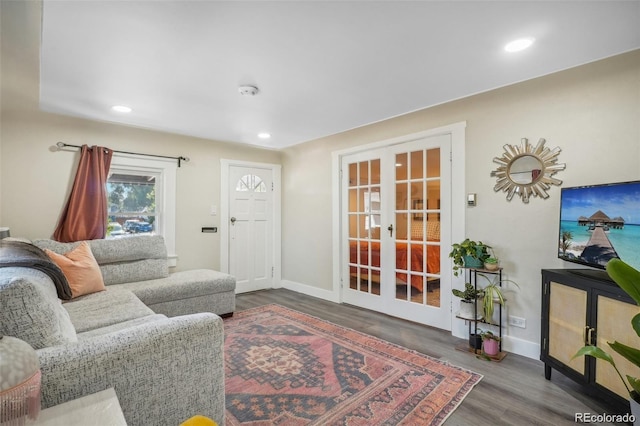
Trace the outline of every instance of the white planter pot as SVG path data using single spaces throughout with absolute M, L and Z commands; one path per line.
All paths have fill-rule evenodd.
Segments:
M 458 316 L 462 318 L 473 319 L 478 319 L 475 310 L 475 303 L 466 301 L 462 298 L 460 301 L 460 310 L 458 314 Z

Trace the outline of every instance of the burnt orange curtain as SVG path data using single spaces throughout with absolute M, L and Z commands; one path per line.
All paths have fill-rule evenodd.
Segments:
M 63 211 L 58 225 L 53 235 L 54 239 L 61 242 L 71 242 L 85 240 L 100 239 L 105 237 L 107 228 L 107 197 L 106 184 L 113 151 L 107 148 L 96 146 L 90 147 L 83 145 L 80 152 L 81 156 L 72 189 L 67 203 Z

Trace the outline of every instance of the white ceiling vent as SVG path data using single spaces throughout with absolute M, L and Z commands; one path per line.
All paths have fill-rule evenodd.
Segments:
M 255 96 L 258 92 L 259 91 L 257 87 L 251 86 L 240 86 L 239 89 L 239 93 L 244 96 Z

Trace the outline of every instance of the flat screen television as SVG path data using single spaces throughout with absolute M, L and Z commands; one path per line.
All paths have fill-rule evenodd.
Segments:
M 603 270 L 607 262 L 616 256 L 640 271 L 640 181 L 598 185 L 561 188 L 561 194 L 558 257 L 564 260 Z

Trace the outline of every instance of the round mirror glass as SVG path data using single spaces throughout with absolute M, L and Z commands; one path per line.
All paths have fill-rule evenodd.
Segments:
M 541 161 L 536 157 L 532 155 L 523 155 L 513 160 L 510 164 L 507 172 L 510 179 L 517 184 L 529 184 L 535 182 L 541 175 L 543 166 Z

